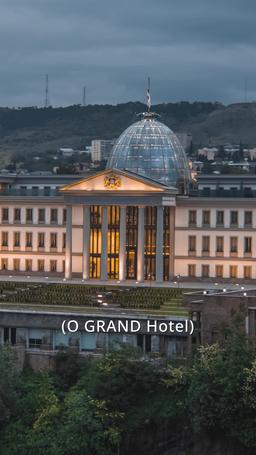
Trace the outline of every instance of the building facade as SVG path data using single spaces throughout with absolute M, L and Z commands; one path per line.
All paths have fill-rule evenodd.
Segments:
M 130 126 L 116 142 L 105 170 L 86 178 L 76 176 L 20 175 L 13 174 L 0 176 L 0 269 L 2 274 L 18 274 L 59 275 L 65 279 L 80 278 L 85 281 L 100 280 L 104 281 L 155 282 L 162 283 L 174 280 L 176 276 L 188 278 L 256 280 L 256 181 L 253 175 L 230 176 L 218 175 L 200 176 L 196 184 L 192 180 L 185 152 L 174 133 L 166 126 L 157 120 L 155 114 L 148 112 L 141 115 L 141 120 Z
M 163 282 L 173 280 L 175 276 L 198 278 L 256 279 L 256 185 L 254 176 L 203 176 L 199 179 L 198 188 L 189 195 L 180 195 L 176 189 L 126 171 L 108 170 L 82 180 L 75 176 L 1 176 L 0 209 L 0 263 L 1 273 L 20 274 L 58 275 L 66 278 L 79 277 L 84 280 L 145 281 Z

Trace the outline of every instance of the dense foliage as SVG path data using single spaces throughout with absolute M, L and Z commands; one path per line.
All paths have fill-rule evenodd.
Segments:
M 181 363 L 171 363 L 164 369 L 145 361 L 141 361 L 139 352 L 123 348 L 115 352 L 107 354 L 101 359 L 92 359 L 82 360 L 72 352 L 61 352 L 57 359 L 56 373 L 23 371 L 16 372 L 12 351 L 5 346 L 0 352 L 0 451 L 1 455 L 74 455 L 149 454 L 162 453 L 155 450 L 160 436 L 167 439 L 177 426 L 187 431 L 188 436 L 214 434 L 218 437 L 233 441 L 234 446 L 240 447 L 238 454 L 247 453 L 247 448 L 256 451 L 256 401 L 255 397 L 256 385 L 256 363 L 255 348 L 235 326 L 226 335 L 226 342 L 200 348 L 194 358 Z M 165 435 L 160 432 L 164 427 Z

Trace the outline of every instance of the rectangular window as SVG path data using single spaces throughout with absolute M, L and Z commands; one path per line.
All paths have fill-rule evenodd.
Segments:
M 231 265 L 229 269 L 230 269 L 230 278 L 237 278 L 237 271 L 238 267 L 235 265 Z
M 38 247 L 40 248 L 44 248 L 45 246 L 45 234 L 43 233 L 38 233 Z
M 8 258 L 2 258 L 1 261 L 1 269 L 4 270 L 8 270 Z
M 26 223 L 32 223 L 33 221 L 33 209 L 31 208 L 27 208 L 26 211 Z
M 250 237 L 245 237 L 244 240 L 244 253 L 251 254 L 252 252 L 252 238 Z
M 196 275 L 196 265 L 194 264 L 189 264 L 188 267 L 188 276 L 191 277 L 195 277 Z
M 20 232 L 14 232 L 13 237 L 13 246 L 16 247 L 20 247 Z
M 63 224 L 66 224 L 67 212 L 67 210 L 65 209 L 63 209 Z
M 37 186 L 32 186 L 32 194 L 33 196 L 37 196 L 39 191 L 39 187 Z
M 63 233 L 62 238 L 62 249 L 64 250 L 66 247 L 66 233 Z
M 20 259 L 14 259 L 13 262 L 13 270 L 16 271 L 20 271 Z
M 244 266 L 244 279 L 251 279 L 252 277 L 252 267 L 250 266 Z
M 215 270 L 216 278 L 223 278 L 223 265 L 216 265 Z
M 50 260 L 50 272 L 56 272 L 57 270 L 57 261 L 55 260 Z
M 2 247 L 8 247 L 8 232 L 2 232 Z
M 25 270 L 28 272 L 32 271 L 32 259 L 26 259 L 25 262 Z
M 3 223 L 7 223 L 9 220 L 9 209 L 7 208 L 2 208 L 2 221 Z
M 189 236 L 189 246 L 188 244 L 189 253 L 195 253 L 196 251 L 196 236 Z
M 230 214 L 230 225 L 233 226 L 237 226 L 238 224 L 238 212 L 236 211 L 231 211 Z
M 202 221 L 203 226 L 210 226 L 210 211 L 208 210 L 203 210 Z
M 216 225 L 219 226 L 223 226 L 224 224 L 224 211 L 220 211 L 218 210 L 216 214 Z
M 39 209 L 38 212 L 38 222 L 41 223 L 45 223 L 45 209 Z
M 51 209 L 50 216 L 50 220 L 51 224 L 57 224 L 58 220 L 58 210 L 56 209 Z
M 45 261 L 41 259 L 39 260 L 38 261 L 38 271 L 40 272 L 44 272 L 45 266 Z
M 230 240 L 230 253 L 237 253 L 238 249 L 238 238 L 236 237 L 231 237 Z
M 21 219 L 21 209 L 19 208 L 15 208 L 14 211 L 14 222 L 16 223 L 20 223 Z
M 217 236 L 216 239 L 216 253 L 223 253 L 224 251 L 224 237 L 222 236 Z
M 32 247 L 33 237 L 33 233 L 31 232 L 26 232 L 26 247 Z
M 209 253 L 210 251 L 210 237 L 208 236 L 203 236 L 202 239 L 202 252 L 205 253 Z
M 197 214 L 196 210 L 189 210 L 189 226 L 196 226 L 197 224 Z
M 202 277 L 205 278 L 209 278 L 209 265 L 202 265 Z
M 57 233 L 50 233 L 50 248 L 52 248 L 56 249 L 57 247 Z
M 245 211 L 244 216 L 244 226 L 247 227 L 252 227 L 252 211 Z

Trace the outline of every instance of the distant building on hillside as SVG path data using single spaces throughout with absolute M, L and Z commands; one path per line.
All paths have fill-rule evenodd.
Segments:
M 92 140 L 91 145 L 91 154 L 92 162 L 107 160 L 109 157 L 112 149 L 115 143 L 115 139 L 107 140 L 98 139 L 96 140 Z
M 211 161 L 215 160 L 216 155 L 218 154 L 219 150 L 217 147 L 204 147 L 200 149 L 199 148 L 197 153 L 199 158 L 201 157 L 205 157 L 207 160 Z

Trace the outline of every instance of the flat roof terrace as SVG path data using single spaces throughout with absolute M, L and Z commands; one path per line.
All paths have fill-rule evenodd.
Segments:
M 141 288 L 130 287 L 86 285 L 82 284 L 30 283 L 3 281 L 0 284 L 0 310 L 5 310 L 7 309 L 17 311 L 29 310 L 36 311 L 52 311 L 88 313 L 103 313 L 148 315 L 158 317 L 166 317 L 170 316 L 187 317 L 188 313 L 186 309 L 183 305 L 183 290 L 179 288 L 161 288 L 139 287 Z

